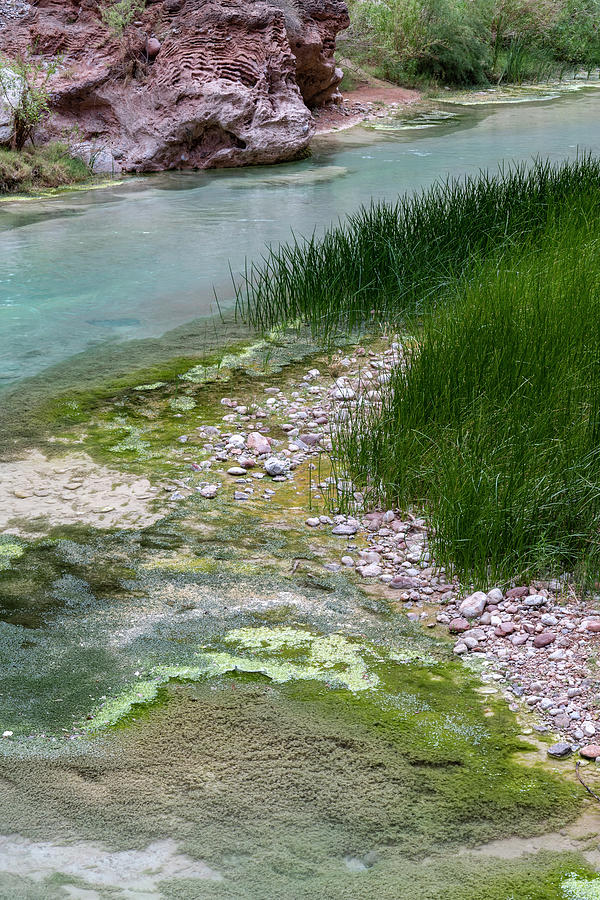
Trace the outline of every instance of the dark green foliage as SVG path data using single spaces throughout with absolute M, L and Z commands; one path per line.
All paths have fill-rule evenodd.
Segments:
M 495 0 L 391 0 L 381 3 L 370 0 L 354 0 L 350 3 L 352 24 L 346 36 L 341 39 L 340 46 L 344 53 L 377 75 L 398 83 L 421 85 L 440 83 L 458 85 L 504 82 L 538 81 L 552 77 L 562 77 L 581 67 L 590 70 L 600 65 L 598 24 L 600 20 L 600 0 Z
M 511 246 L 545 227 L 549 211 L 600 193 L 600 161 L 586 157 L 554 167 L 540 161 L 531 168 L 513 167 L 494 176 L 483 172 L 477 177 L 439 183 L 420 193 L 401 197 L 396 204 L 378 203 L 361 209 L 320 238 L 301 239 L 269 249 L 259 263 L 250 265 L 237 291 L 238 312 L 255 326 L 265 330 L 300 320 L 309 324 L 320 338 L 333 339 L 339 330 L 345 333 L 381 323 L 401 324 L 407 315 L 417 315 L 442 298 L 472 266 L 474 258 Z
M 360 483 L 370 485 L 374 498 L 405 507 L 423 501 L 430 512 L 436 557 L 481 582 L 575 572 L 582 582 L 596 579 L 600 566 L 600 280 L 599 249 L 596 234 L 599 207 L 596 201 L 586 229 L 579 214 L 555 222 L 543 236 L 500 262 L 492 258 L 468 283 L 458 283 L 454 301 L 424 320 L 418 346 L 406 371 L 395 376 L 385 393 L 382 411 L 358 411 L 349 429 L 339 435 L 337 450 Z

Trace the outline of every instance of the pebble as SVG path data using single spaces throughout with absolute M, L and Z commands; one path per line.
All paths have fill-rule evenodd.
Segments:
M 470 627 L 468 620 L 462 617 L 452 619 L 449 623 L 448 626 L 450 633 L 459 633 L 466 632 Z
M 383 570 L 377 563 L 372 563 L 367 565 L 360 568 L 360 574 L 364 577 L 375 577 L 381 575 Z
M 546 632 L 536 635 L 533 639 L 533 645 L 537 648 L 542 648 L 552 643 L 556 640 L 556 635 L 550 632 Z
M 498 625 L 495 629 L 494 634 L 499 637 L 506 637 L 515 632 L 516 628 L 513 622 L 503 622 Z
M 289 469 L 289 463 L 276 457 L 269 457 L 264 464 L 264 468 L 267 474 L 273 477 L 283 476 Z
M 355 391 L 351 388 L 347 387 L 341 387 L 337 386 L 332 393 L 332 397 L 337 400 L 350 400 L 355 399 L 356 395 Z
M 523 600 L 524 605 L 532 608 L 541 606 L 547 603 L 547 598 L 541 595 L 534 594 L 527 597 Z
M 311 517 L 307 519 L 306 520 L 305 524 L 310 527 L 318 527 L 321 523 L 319 518 L 317 517 Z
M 198 488 L 198 492 L 205 498 L 209 499 L 213 499 L 216 497 L 219 485 L 213 484 L 208 484 Z
M 259 455 L 269 453 L 271 448 L 271 444 L 268 438 L 263 435 L 259 432 L 251 432 L 246 440 L 246 448 L 252 450 Z
M 467 618 L 476 618 L 482 614 L 488 601 L 487 595 L 480 591 L 479 591 L 472 594 L 463 600 L 458 608 L 461 615 Z
M 597 759 L 600 755 L 600 745 L 594 744 L 589 744 L 580 748 L 579 752 L 582 757 L 586 759 Z
M 332 534 L 340 536 L 348 536 L 356 534 L 358 530 L 358 526 L 345 523 L 341 523 L 332 528 Z
M 245 469 L 239 466 L 234 466 L 227 470 L 227 474 L 231 476 L 243 476 L 247 474 Z
M 568 756 L 572 753 L 572 749 L 571 745 L 565 742 L 559 742 L 548 747 L 547 753 L 549 757 L 556 758 L 564 758 Z M 600 747 L 599 752 L 600 754 Z

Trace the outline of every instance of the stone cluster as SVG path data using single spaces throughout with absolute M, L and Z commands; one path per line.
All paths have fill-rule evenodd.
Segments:
M 391 510 L 379 510 L 351 515 L 318 514 L 330 497 L 345 498 L 359 509 L 365 498 L 351 483 L 330 477 L 312 482 L 311 498 L 317 509 L 303 521 L 307 528 L 325 531 L 341 540 L 339 558 L 324 564 L 331 571 L 352 571 L 366 582 L 379 584 L 410 618 L 430 627 L 443 628 L 454 640 L 454 654 L 478 660 L 494 678 L 508 686 L 512 709 L 530 709 L 538 718 L 537 730 L 559 733 L 570 750 L 580 747 L 583 755 L 593 759 L 595 735 L 600 736 L 596 699 L 598 684 L 593 659 L 600 642 L 600 615 L 592 602 L 577 597 L 566 581 L 550 581 L 470 593 L 431 559 L 425 519 Z M 221 426 L 201 426 L 196 437 L 207 457 L 201 464 L 191 463 L 199 471 L 218 471 L 219 477 L 192 485 L 182 481 L 170 486 L 174 501 L 196 490 L 209 499 L 231 486 L 235 503 L 251 499 L 268 502 L 275 496 L 278 482 L 293 482 L 296 469 L 306 463 L 313 473 L 319 469 L 314 460 L 332 449 L 331 433 L 357 403 L 379 404 L 381 390 L 397 366 L 405 365 L 401 345 L 397 342 L 378 353 L 359 347 L 351 354 L 340 352 L 327 372 L 311 367 L 286 391 L 266 386 L 261 402 L 246 405 L 231 397 L 222 397 L 221 404 L 227 409 Z M 564 755 L 558 745 L 551 749 L 554 756 Z M 192 439 L 191 435 L 181 435 L 182 443 Z

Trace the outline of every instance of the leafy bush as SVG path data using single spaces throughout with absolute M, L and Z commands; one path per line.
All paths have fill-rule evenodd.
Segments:
M 10 59 L 5 56 L 0 56 L 0 97 L 12 110 L 14 122 L 14 132 L 12 140 L 12 148 L 18 150 L 22 149 L 29 139 L 33 144 L 35 130 L 50 113 L 50 97 L 49 82 L 60 64 L 59 56 L 51 61 L 35 60 L 30 52 Z M 21 90 L 14 91 L 15 77 L 21 85 Z
M 391 0 L 384 2 L 365 1 L 352 5 L 352 28 L 347 46 L 363 59 L 378 58 L 380 75 L 390 80 L 415 83 L 434 78 L 459 84 L 466 84 L 485 80 L 484 63 L 488 54 L 477 9 L 469 0 Z
M 146 4 L 146 0 L 104 0 L 100 10 L 102 20 L 112 32 L 120 36 L 126 28 L 130 26 L 133 22 L 143 11 Z
M 573 66 L 585 66 L 590 69 L 600 66 L 600 0 L 566 0 L 549 33 L 547 42 L 550 49 L 557 58 Z
M 454 0 L 350 0 L 352 27 L 339 44 L 346 54 L 365 65 L 370 65 L 375 74 L 393 81 L 407 83 L 439 82 L 458 85 L 482 83 L 487 81 L 539 79 L 563 72 L 565 66 L 600 65 L 599 38 L 600 0 Z

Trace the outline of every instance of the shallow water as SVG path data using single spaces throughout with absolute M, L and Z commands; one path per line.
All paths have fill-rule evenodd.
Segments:
M 382 129 L 357 129 L 315 142 L 312 159 L 283 166 L 205 173 L 175 173 L 134 180 L 119 186 L 36 201 L 16 201 L 0 205 L 0 386 L 13 384 L 84 351 L 100 364 L 109 343 L 159 336 L 181 324 L 215 311 L 213 285 L 224 308 L 233 301 L 228 264 L 240 269 L 245 256 L 256 258 L 266 243 L 288 238 L 292 231 L 306 235 L 375 198 L 393 198 L 399 193 L 429 184 L 437 178 L 496 167 L 502 160 L 527 160 L 538 154 L 557 159 L 574 156 L 580 150 L 600 151 L 600 92 L 592 89 L 545 102 L 520 105 L 446 106 L 440 121 L 423 120 L 414 127 L 382 120 Z M 140 349 L 135 364 L 141 366 L 144 353 L 152 360 L 153 348 Z
M 509 158 L 529 158 L 536 150 L 560 159 L 582 146 L 600 150 L 600 94 L 583 94 L 553 103 L 523 107 L 468 108 L 444 119 L 382 120 L 382 130 L 354 130 L 317 143 L 313 159 L 288 166 L 231 172 L 160 176 L 94 192 L 0 206 L 0 336 L 6 385 L 17 385 L 18 421 L 27 420 L 26 394 L 68 390 L 56 406 L 48 445 L 58 458 L 1 464 L 9 478 L 0 520 L 11 529 L 0 541 L 0 900 L 219 900 L 594 900 L 600 821 L 594 808 L 580 825 L 571 824 L 584 804 L 567 762 L 548 765 L 544 746 L 525 736 L 493 679 L 486 686 L 452 655 L 450 644 L 401 614 L 392 602 L 322 565 L 339 557 L 344 540 L 307 529 L 309 471 L 297 469 L 294 482 L 274 483 L 273 499 L 232 503 L 230 484 L 211 502 L 191 490 L 177 501 L 165 499 L 164 479 L 202 480 L 199 424 L 222 423 L 224 391 L 246 404 L 263 403 L 265 386 L 306 392 L 307 356 L 325 372 L 331 362 L 305 337 L 277 337 L 228 354 L 216 365 L 181 367 L 146 383 L 96 396 L 91 407 L 68 387 L 96 379 L 99 362 L 108 374 L 186 354 L 214 327 L 201 323 L 173 328 L 209 310 L 213 280 L 227 297 L 227 262 L 289 233 L 290 227 L 307 232 L 365 201 Z M 119 494 L 129 477 L 145 480 L 122 514 Z M 74 478 L 88 501 L 74 502 L 66 486 Z M 229 324 L 220 336 L 231 343 L 246 333 Z M 110 487 L 109 507 L 96 495 Z M 585 774 L 597 786 L 596 766 Z

